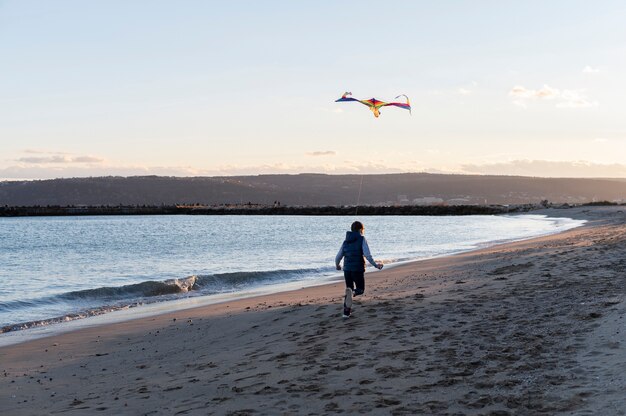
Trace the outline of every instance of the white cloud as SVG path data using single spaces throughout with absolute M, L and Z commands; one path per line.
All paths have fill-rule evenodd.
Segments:
M 472 81 L 472 82 L 461 87 L 460 87 L 456 90 L 457 94 L 464 96 L 467 96 L 473 94 L 478 84 L 476 81 Z
M 68 163 L 70 159 L 65 156 L 55 155 L 57 156 L 31 157 L 22 157 L 15 160 L 15 161 L 23 163 L 32 164 L 57 164 Z
M 587 98 L 583 90 L 559 90 L 546 85 L 537 90 L 530 89 L 517 85 L 512 88 L 509 92 L 509 96 L 514 97 L 513 104 L 523 108 L 527 108 L 527 102 L 534 100 L 554 100 L 558 102 L 554 105 L 558 108 L 583 108 L 596 107 L 599 105 L 597 101 L 592 101 Z
M 584 67 L 582 71 L 584 73 L 597 73 L 601 72 L 599 68 L 594 68 L 588 65 Z
M 309 156 L 334 156 L 338 153 L 337 152 L 330 150 L 326 150 L 328 151 L 319 151 L 307 152 L 306 155 Z
M 524 101 L 520 100 L 514 100 L 512 103 L 517 106 L 525 109 L 527 108 L 527 104 Z
M 64 155 L 69 155 L 72 153 L 57 151 L 52 151 L 37 149 L 25 149 L 24 148 L 23 153 L 32 154 L 43 154 Z
M 564 90 L 561 96 L 563 101 L 557 104 L 557 107 L 562 108 L 583 108 L 594 107 L 598 106 L 598 101 L 589 101 L 586 97 L 581 90 Z
M 105 159 L 93 156 L 79 156 L 71 158 L 72 163 L 101 163 L 105 161 Z
M 342 161 L 337 164 L 305 165 L 282 163 L 243 166 L 237 165 L 224 165 L 213 168 L 197 168 L 189 166 L 141 166 L 137 165 L 119 166 L 105 164 L 89 165 L 74 164 L 56 165 L 52 164 L 26 165 L 18 165 L 0 168 L 0 178 L 7 180 L 46 179 L 77 177 L 106 176 L 133 176 L 150 175 L 173 176 L 224 176 L 270 174 L 286 173 L 295 174 L 306 172 L 313 173 L 345 174 L 350 173 L 398 173 L 407 171 L 383 163 L 362 161 Z
M 559 90 L 552 88 L 545 84 L 541 89 L 537 90 L 528 89 L 522 86 L 517 85 L 513 87 L 509 93 L 509 95 L 517 98 L 534 99 L 553 99 L 559 96 Z
M 506 162 L 481 164 L 466 164 L 462 165 L 463 172 L 469 174 L 510 175 L 530 176 L 541 177 L 607 177 L 626 178 L 626 164 L 603 164 L 586 161 L 560 161 L 538 160 L 515 160 Z
M 390 160 L 367 161 L 359 160 L 342 160 L 338 162 L 312 165 L 283 163 L 250 165 L 223 165 L 210 168 L 200 168 L 189 166 L 156 166 L 96 164 L 24 164 L 0 168 L 0 180 L 18 180 L 110 176 L 137 176 L 148 175 L 171 176 L 232 176 L 239 175 L 315 173 L 338 174 L 362 174 L 416 172 L 529 176 L 544 177 L 605 177 L 626 178 L 626 164 L 615 163 L 611 164 L 603 164 L 585 161 L 519 160 L 496 163 L 472 163 L 457 165 L 430 167 L 417 161 L 413 161 L 400 164 Z M 427 153 L 436 153 L 437 149 L 428 149 Z
M 22 157 L 15 160 L 17 162 L 35 165 L 48 164 L 73 164 L 78 163 L 89 164 L 100 163 L 104 162 L 104 159 L 98 157 L 90 156 L 74 156 L 74 157 L 63 155 L 54 155 L 50 156 L 36 156 Z

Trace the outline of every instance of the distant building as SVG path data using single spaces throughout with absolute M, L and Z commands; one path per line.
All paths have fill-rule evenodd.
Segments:
M 466 198 L 454 198 L 446 201 L 447 205 L 470 205 L 470 200 Z
M 438 205 L 442 205 L 444 202 L 444 200 L 440 198 L 434 197 L 423 197 L 421 198 L 417 198 L 413 199 L 412 204 L 415 205 L 421 206 Z
M 408 195 L 398 195 L 398 203 L 401 205 L 408 205 L 410 201 L 409 200 L 407 196 Z

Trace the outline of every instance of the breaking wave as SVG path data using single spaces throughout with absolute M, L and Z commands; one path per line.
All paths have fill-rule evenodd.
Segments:
M 129 308 L 144 304 L 177 299 L 182 295 L 193 296 L 232 292 L 264 284 L 306 279 L 324 271 L 319 269 L 300 269 L 298 270 L 286 270 L 238 272 L 209 275 L 194 275 L 178 279 L 171 279 L 163 281 L 145 281 L 140 283 L 120 286 L 104 287 L 67 292 L 38 299 L 20 300 L 0 302 L 0 311 L 9 312 L 17 312 L 21 309 L 34 308 L 44 308 L 61 304 L 74 306 L 72 312 L 58 317 L 11 324 L 1 324 L 0 333 L 25 329 L 78 319 L 102 314 L 116 310 Z
M 147 281 L 136 284 L 127 285 L 115 287 L 103 287 L 78 291 L 69 292 L 56 296 L 60 299 L 67 300 L 98 299 L 123 299 L 131 297 L 149 297 L 181 293 L 185 293 L 194 289 L 197 280 L 197 276 L 191 276 L 181 279 L 174 279 L 162 281 Z

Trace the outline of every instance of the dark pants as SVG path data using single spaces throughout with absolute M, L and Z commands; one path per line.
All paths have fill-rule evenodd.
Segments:
M 364 293 L 365 286 L 364 277 L 364 271 L 350 271 L 344 270 L 344 276 L 346 284 L 346 287 L 350 288 L 354 290 L 354 295 L 360 295 Z

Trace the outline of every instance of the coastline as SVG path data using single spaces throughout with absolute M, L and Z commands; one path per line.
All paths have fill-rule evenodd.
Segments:
M 299 290 L 320 285 L 331 284 L 344 280 L 342 272 L 334 272 L 334 275 L 329 275 L 313 280 L 297 280 L 254 286 L 248 289 L 214 294 L 204 294 L 191 292 L 192 296 L 171 297 L 170 299 L 147 298 L 140 303 L 132 302 L 125 304 L 99 306 L 93 309 L 69 312 L 69 314 L 49 317 L 38 320 L 18 322 L 0 327 L 0 347 L 25 342 L 42 337 L 51 336 L 93 326 L 98 326 L 188 309 L 253 297 L 276 294 L 293 290 Z M 520 213 L 509 213 L 502 216 L 512 218 L 519 217 L 552 223 L 553 228 L 532 236 L 514 237 L 475 243 L 471 246 L 424 257 L 398 260 L 386 264 L 386 270 L 415 262 L 456 255 L 507 243 L 526 240 L 562 232 L 579 226 L 587 220 L 581 218 L 573 219 L 563 216 L 551 216 L 549 210 L 538 214 Z M 197 276 L 189 276 L 179 279 L 182 283 L 175 284 L 189 285 L 186 280 Z M 168 281 L 150 281 L 150 283 L 168 283 Z M 367 273 L 379 273 L 375 269 Z M 148 282 L 134 283 L 139 286 Z
M 619 207 L 587 207 L 563 210 L 570 217 L 589 220 L 587 225 L 557 234 L 490 247 L 451 256 L 408 263 L 366 276 L 367 293 L 355 306 L 355 316 L 343 322 L 340 317 L 342 282 L 215 304 L 66 333 L 0 349 L 2 367 L 0 412 L 10 414 L 37 414 L 55 412 L 86 413 L 100 408 L 108 413 L 208 414 L 271 414 L 384 412 L 397 414 L 494 413 L 623 412 L 619 400 L 624 387 L 624 318 L 625 216 Z

